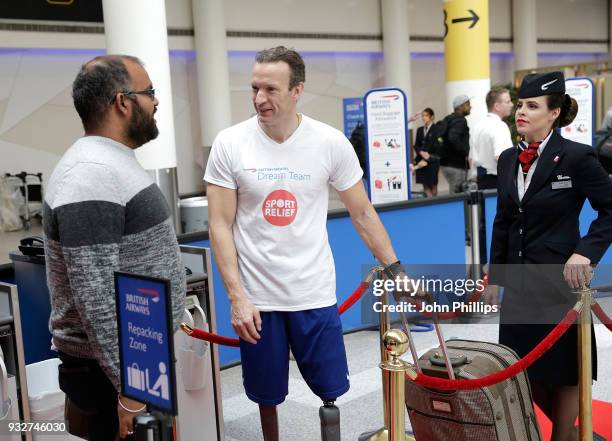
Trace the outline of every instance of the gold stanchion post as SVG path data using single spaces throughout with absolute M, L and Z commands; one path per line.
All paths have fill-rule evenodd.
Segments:
M 389 298 L 387 289 L 385 287 L 380 300 L 383 306 L 381 309 L 379 321 L 380 323 L 379 329 L 380 339 L 380 345 L 381 363 L 386 362 L 389 358 L 384 343 L 384 336 L 390 329 L 390 318 L 388 312 L 384 306 L 388 305 Z M 388 428 L 387 424 L 389 415 L 389 410 L 387 407 L 387 402 L 383 399 L 383 412 L 385 424 Z M 382 268 L 378 272 L 378 278 L 381 280 L 386 280 L 386 276 Z M 386 377 L 383 371 L 382 378 L 383 390 L 387 390 Z
M 408 368 L 405 369 L 400 372 L 392 372 L 398 375 L 393 376 L 390 371 L 385 370 L 384 366 L 391 361 L 390 352 L 386 343 L 386 336 L 390 329 L 390 321 L 389 314 L 386 308 L 388 304 L 388 292 L 383 283 L 383 293 L 380 299 L 382 306 L 380 314 L 380 326 L 381 360 L 383 392 L 383 407 L 385 426 L 377 431 L 364 433 L 359 437 L 359 441 L 415 441 L 412 436 L 405 434 L 404 397 L 404 373 Z M 385 280 L 386 276 L 381 266 L 377 271 L 379 279 Z M 392 330 L 400 332 L 404 336 L 405 344 L 402 354 L 406 351 L 408 343 L 406 335 L 402 331 L 396 330 Z M 389 404 L 397 400 L 401 393 L 401 399 L 398 406 L 394 407 Z M 406 363 L 394 356 L 395 366 L 399 363 Z M 398 385 L 401 381 L 401 391 L 397 390 Z M 399 434 L 403 434 L 403 438 L 399 436 Z M 398 429 L 401 424 L 402 430 Z M 399 420 L 401 413 L 401 423 Z M 401 375 L 401 379 L 397 378 Z
M 592 290 L 586 286 L 576 292 L 582 302 L 582 309 L 580 314 L 579 335 L 578 343 L 579 347 L 579 423 L 580 441 L 593 441 L 592 412 L 592 362 L 591 353 L 592 349 L 591 332 L 591 316 Z

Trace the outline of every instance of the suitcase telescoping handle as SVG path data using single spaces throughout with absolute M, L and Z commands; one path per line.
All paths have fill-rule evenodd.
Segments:
M 432 315 L 433 324 L 440 346 L 440 348 L 449 379 L 454 380 L 455 376 L 444 337 L 443 337 L 437 312 L 436 312 L 434 307 Z M 421 373 L 422 371 L 418 362 L 418 357 L 407 319 L 404 311 L 400 307 L 400 316 L 406 333 L 408 337 L 409 345 L 417 373 Z M 409 302 L 409 300 L 401 293 L 394 292 L 394 297 L 399 301 Z M 431 294 L 428 293 L 427 300 L 431 301 Z

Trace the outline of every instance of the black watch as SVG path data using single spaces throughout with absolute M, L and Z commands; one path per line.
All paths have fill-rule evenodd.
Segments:
M 398 275 L 402 272 L 404 271 L 400 261 L 398 260 L 386 266 L 385 266 L 383 270 L 389 279 L 394 280 L 395 280 Z

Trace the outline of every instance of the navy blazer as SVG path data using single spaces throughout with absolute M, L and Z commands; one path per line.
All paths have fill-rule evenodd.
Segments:
M 508 149 L 501 154 L 498 163 L 498 189 L 497 210 L 493 227 L 490 264 L 563 264 L 574 252 L 587 257 L 596 264 L 608 249 L 612 240 L 612 181 L 599 162 L 592 147 L 565 139 L 554 130 L 540 157 L 528 188 L 522 200 L 518 199 L 517 176 L 519 163 L 517 147 Z M 597 219 L 592 222 L 587 234 L 581 239 L 579 229 L 579 216 L 586 198 L 598 213 Z M 504 284 L 495 280 L 493 270 L 491 283 Z
M 432 128 L 433 126 L 433 122 L 425 136 L 424 129 L 424 125 L 417 128 L 414 146 L 415 154 L 415 163 L 422 158 L 419 153 L 424 150 L 429 153 L 432 153 L 433 132 Z

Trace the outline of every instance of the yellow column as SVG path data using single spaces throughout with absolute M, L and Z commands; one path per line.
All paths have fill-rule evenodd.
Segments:
M 445 33 L 444 42 L 445 52 L 446 94 L 449 111 L 453 111 L 451 102 L 458 95 L 463 94 L 471 96 L 472 112 L 468 122 L 472 123 L 487 114 L 485 97 L 490 88 L 490 65 L 488 0 L 445 0 L 444 7 L 444 19 Z

